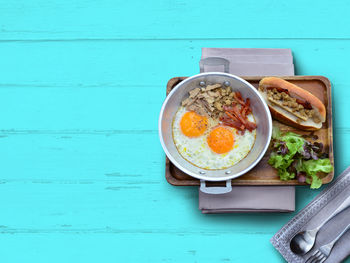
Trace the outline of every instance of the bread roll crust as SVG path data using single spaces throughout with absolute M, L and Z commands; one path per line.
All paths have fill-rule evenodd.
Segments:
M 259 84 L 259 89 L 265 99 L 270 109 L 272 116 L 276 119 L 288 125 L 295 127 L 299 129 L 308 130 L 317 130 L 321 128 L 324 121 L 325 123 L 326 115 L 326 110 L 324 104 L 315 96 L 309 92 L 283 79 L 275 77 L 266 77 L 261 80 Z M 272 87 L 281 88 L 287 90 L 290 95 L 297 98 L 302 99 L 310 103 L 314 109 L 318 112 L 321 123 L 316 123 L 310 120 L 306 121 L 297 121 L 296 117 L 292 116 L 285 110 L 276 105 L 269 102 L 266 95 L 264 91 L 261 91 Z
M 291 95 L 296 95 L 301 98 L 309 102 L 313 107 L 317 108 L 320 114 L 321 120 L 323 122 L 325 121 L 326 115 L 326 110 L 324 104 L 315 96 L 306 90 L 303 89 L 283 79 L 275 77 L 268 77 L 264 78 L 260 81 L 259 86 L 264 87 L 279 87 L 285 89 L 289 91 Z
M 269 105 L 268 105 L 271 112 L 271 113 L 275 119 L 290 126 L 303 130 L 310 131 L 314 131 L 319 129 L 323 126 L 321 125 L 320 127 L 298 123 L 282 114 L 277 111 L 272 107 Z

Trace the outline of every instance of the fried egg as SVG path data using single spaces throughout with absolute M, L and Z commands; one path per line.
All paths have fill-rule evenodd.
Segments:
M 180 107 L 175 116 L 173 122 L 173 136 L 174 142 L 178 151 L 183 158 L 195 165 L 201 168 L 210 170 L 223 169 L 231 166 L 237 163 L 247 156 L 254 144 L 256 135 L 256 130 L 249 132 L 247 129 L 243 135 L 238 132 L 235 128 L 221 125 L 218 120 L 203 116 L 191 111 L 187 111 L 184 107 Z M 249 121 L 255 122 L 254 116 L 251 114 L 247 116 Z

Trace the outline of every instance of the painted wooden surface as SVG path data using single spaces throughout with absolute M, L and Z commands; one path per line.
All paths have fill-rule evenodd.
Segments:
M 348 1 L 279 1 L 275 0 L 253 1 L 162 1 L 64 0 L 60 1 L 44 0 L 0 0 L 0 210 L 0 262 L 262 262 L 282 262 L 282 258 L 269 243 L 271 236 L 295 214 L 259 214 L 201 215 L 198 209 L 198 189 L 188 187 L 173 187 L 166 182 L 164 176 L 164 155 L 158 139 L 157 128 L 158 113 L 165 94 L 165 86 L 168 79 L 174 76 L 187 76 L 199 73 L 198 64 L 202 47 L 238 47 L 291 48 L 295 59 L 296 75 L 325 75 L 332 81 L 334 105 L 335 172 L 336 176 L 349 165 L 350 131 L 350 98 L 349 63 L 350 59 L 349 6 Z M 305 187 L 297 187 L 296 211 L 304 207 L 320 190 L 312 191 Z

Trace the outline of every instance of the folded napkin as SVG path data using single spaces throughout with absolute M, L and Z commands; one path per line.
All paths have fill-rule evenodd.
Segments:
M 223 213 L 246 212 L 290 212 L 295 210 L 295 191 L 294 187 L 287 186 L 233 186 L 231 193 L 210 195 L 199 191 L 199 207 L 202 211 L 202 213 Z
M 291 186 L 233 186 L 230 193 L 218 195 L 207 194 L 199 191 L 199 209 L 204 213 L 222 213 L 245 212 L 291 212 L 295 210 L 295 187 Z M 292 53 L 290 49 L 264 49 L 242 48 L 202 48 L 202 59 L 213 57 L 225 58 L 229 63 L 229 71 L 231 74 L 247 76 L 251 75 L 282 75 L 289 76 L 294 75 L 294 69 Z M 215 71 L 224 72 L 224 65 L 204 65 L 201 70 L 206 72 Z
M 304 230 L 312 229 L 318 226 L 330 215 L 335 211 L 346 198 L 350 196 L 350 166 L 342 174 L 338 176 L 336 180 L 328 186 L 309 204 L 302 210 L 279 231 L 275 234 L 271 240 L 273 245 L 282 255 L 288 262 L 303 262 L 314 253 L 315 250 L 333 240 L 350 222 L 350 208 L 346 209 L 335 217 L 320 229 L 317 235 L 316 242 L 313 249 L 304 256 L 295 255 L 290 249 L 290 241 L 294 235 Z M 334 262 L 342 262 L 350 253 L 350 231 L 347 231 L 335 245 L 329 257 L 325 262 L 327 263 Z
M 294 76 L 294 70 L 293 57 L 290 49 L 275 49 L 233 48 L 202 48 L 202 59 L 210 57 L 218 57 L 223 58 L 229 61 L 229 73 L 240 76 L 268 75 L 285 76 Z M 223 65 L 213 66 L 208 65 L 204 67 L 204 72 L 220 72 L 224 71 Z

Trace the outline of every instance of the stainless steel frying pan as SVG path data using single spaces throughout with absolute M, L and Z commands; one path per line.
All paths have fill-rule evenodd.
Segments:
M 231 180 L 240 176 L 246 173 L 254 167 L 261 159 L 265 153 L 269 145 L 272 131 L 272 121 L 269 109 L 264 100 L 256 89 L 248 82 L 236 76 L 227 73 L 213 72 L 197 74 L 196 75 L 186 79 L 177 85 L 169 94 L 166 98 L 162 106 L 159 118 L 159 135 L 162 146 L 167 156 L 174 165 L 187 174 L 201 180 L 201 191 L 213 194 L 225 193 L 231 191 Z M 182 100 L 188 97 L 188 92 L 196 87 L 219 83 L 231 86 L 232 90 L 241 92 L 243 98 L 250 98 L 252 111 L 256 120 L 257 128 L 256 140 L 253 147 L 247 156 L 242 160 L 236 164 L 225 169 L 213 170 L 208 170 L 197 167 L 186 160 L 179 154 L 173 140 L 172 131 L 172 127 L 173 119 L 180 105 Z M 205 181 L 226 181 L 226 187 L 206 187 Z

